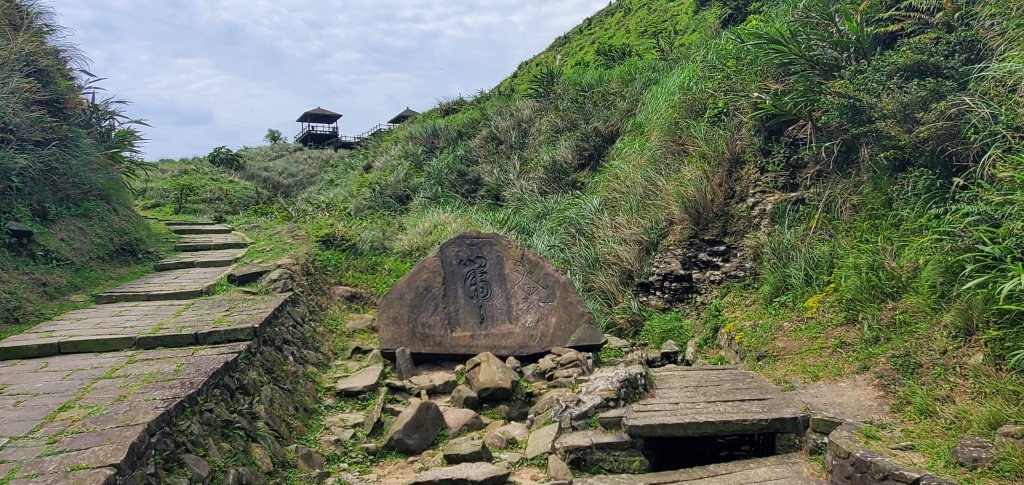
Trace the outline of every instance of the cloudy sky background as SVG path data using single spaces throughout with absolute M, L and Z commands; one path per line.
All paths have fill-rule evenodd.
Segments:
M 146 155 L 149 160 L 206 154 L 215 146 L 260 145 L 267 128 L 277 128 L 290 137 L 297 131 L 296 116 L 317 105 L 342 113 L 341 130 L 348 135 L 361 132 L 409 107 L 419 111 L 431 108 L 438 100 L 493 87 L 520 63 L 546 47 L 555 38 L 608 4 L 606 0 L 291 0 L 50 0 L 61 24 L 72 29 L 72 37 L 91 61 L 91 72 L 107 79 L 100 84 L 116 96 L 132 101 L 128 114 L 148 120 Z

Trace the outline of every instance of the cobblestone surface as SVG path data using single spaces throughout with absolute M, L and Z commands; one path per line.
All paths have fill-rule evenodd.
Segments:
M 185 346 L 251 340 L 261 325 L 267 321 L 289 296 L 288 294 L 265 296 L 222 295 L 196 300 L 184 300 L 117 303 L 69 312 L 54 320 L 40 324 L 26 332 L 0 341 L 0 360 L 31 357 L 40 357 L 62 353 L 97 352 L 135 348 L 180 347 Z
M 174 417 L 204 384 L 238 356 L 250 343 L 244 342 L 210 347 L 66 355 L 43 358 L 0 362 L 0 471 L 0 480 L 12 478 L 11 484 L 100 484 L 117 472 L 133 465 L 126 462 L 150 433 Z
M 203 251 L 199 251 L 180 253 L 172 257 L 160 261 L 155 264 L 156 271 L 163 271 L 187 268 L 202 268 L 231 266 L 246 252 L 245 248 Z
M 200 251 L 242 248 L 247 247 L 250 243 L 248 239 L 238 233 L 230 233 L 226 234 L 209 234 L 181 235 L 178 244 L 176 244 L 176 251 Z
M 178 300 L 190 299 L 202 296 L 215 284 L 218 279 L 228 272 L 229 268 L 216 267 L 212 268 L 191 268 L 157 272 L 142 277 L 112 290 L 95 295 L 97 303 L 111 303 L 131 301 L 145 301 Z

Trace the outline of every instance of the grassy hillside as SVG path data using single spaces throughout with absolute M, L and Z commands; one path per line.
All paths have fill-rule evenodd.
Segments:
M 135 121 L 124 117 L 119 100 L 103 98 L 97 90 L 96 78 L 84 71 L 84 59 L 53 20 L 50 10 L 34 1 L 0 0 L 0 211 L 0 336 L 33 324 L 64 307 L 80 304 L 84 295 L 67 301 L 68 295 L 91 290 L 131 276 L 147 267 L 163 243 L 158 234 L 131 209 L 131 196 L 125 184 L 144 167 L 136 154 L 142 139 Z M 4 228 L 11 223 L 25 224 L 36 232 L 33 241 L 15 240 Z
M 525 63 L 506 81 L 469 99 L 451 99 L 357 151 L 310 161 L 299 151 L 275 159 L 274 166 L 311 166 L 315 176 L 288 175 L 280 198 L 255 196 L 266 183 L 240 169 L 196 168 L 204 187 L 226 183 L 264 206 L 246 208 L 245 218 L 260 217 L 263 225 L 301 224 L 308 235 L 314 264 L 340 281 L 382 293 L 447 237 L 470 228 L 498 231 L 548 257 L 571 276 L 607 330 L 657 343 L 666 336 L 699 336 L 706 356 L 715 360 L 714 334 L 726 329 L 752 357 L 749 363 L 785 384 L 866 375 L 877 379 L 894 395 L 896 423 L 864 432 L 879 447 L 913 440 L 926 467 L 971 483 L 1011 483 L 1024 479 L 1024 453 L 1001 449 L 996 463 L 971 472 L 954 464 L 948 451 L 965 434 L 991 435 L 1000 424 L 1024 423 L 1021 371 L 1024 367 L 1024 296 L 1021 185 L 1024 175 L 1024 56 L 1022 7 L 1012 0 L 945 1 L 917 0 L 640 1 L 614 2 Z M 723 286 L 699 302 L 665 310 L 644 306 L 636 292 L 660 246 L 695 236 L 721 237 L 748 250 L 759 273 L 741 284 Z M 143 190 L 146 207 L 161 211 L 169 207 L 165 179 Z M 764 221 L 752 200 L 778 200 Z M 180 211 L 220 211 L 216 200 Z M 243 157 L 256 165 L 274 157 L 253 152 Z M 167 164 L 169 171 L 198 161 Z

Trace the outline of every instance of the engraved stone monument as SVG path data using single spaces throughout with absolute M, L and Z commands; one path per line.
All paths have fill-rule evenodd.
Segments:
M 605 340 L 592 314 L 570 280 L 547 261 L 500 235 L 471 231 L 455 237 L 441 245 L 437 253 L 421 261 L 380 300 L 378 315 L 379 336 L 382 352 L 390 356 L 397 348 L 406 347 L 419 356 L 447 357 L 472 356 L 486 351 L 502 357 L 539 355 L 555 347 L 570 347 L 587 350 L 600 347 Z

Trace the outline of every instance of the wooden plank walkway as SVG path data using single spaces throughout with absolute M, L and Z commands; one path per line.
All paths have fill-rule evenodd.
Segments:
M 815 477 L 816 473 L 813 465 L 800 455 L 780 455 L 771 457 L 729 462 L 685 469 L 637 475 L 610 475 L 581 477 L 574 481 L 575 485 L 671 485 L 675 484 L 698 485 L 736 485 L 759 484 L 784 485 L 822 485 L 826 483 L 824 479 Z
M 668 366 L 651 371 L 655 386 L 654 396 L 631 404 L 623 419 L 622 428 L 632 438 L 721 436 L 763 433 L 789 433 L 802 434 L 809 426 L 809 416 L 798 401 L 791 399 L 760 375 L 733 367 L 704 366 L 696 367 Z

